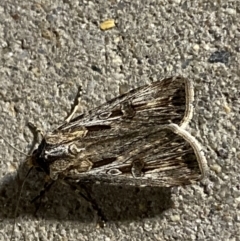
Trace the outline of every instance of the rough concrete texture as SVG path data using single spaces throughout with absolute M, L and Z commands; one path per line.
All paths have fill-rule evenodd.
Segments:
M 240 111 L 240 74 L 239 70 L 240 54 L 240 1 L 202 0 L 121 1 L 117 0 L 81 1 L 55 1 L 1 0 L 0 6 L 0 132 L 2 137 L 27 154 L 33 145 L 33 135 L 27 124 L 30 120 L 46 132 L 58 126 L 70 110 L 80 84 L 84 91 L 82 103 L 83 110 L 96 106 L 132 88 L 169 76 L 180 75 L 193 80 L 195 92 L 195 111 L 189 129 L 203 146 L 210 170 L 210 174 L 206 183 L 198 183 L 190 186 L 165 189 L 147 187 L 143 188 L 116 186 L 96 185 L 91 187 L 95 199 L 109 220 L 104 228 L 98 227 L 95 213 L 87 202 L 71 190 L 57 182 L 45 196 L 36 215 L 34 210 L 38 204 L 29 202 L 40 192 L 44 182 L 44 175 L 33 171 L 26 182 L 19 205 L 14 232 L 15 240 L 65 240 L 119 240 L 195 240 L 202 241 L 211 240 L 240 241 L 240 153 L 239 149 Z M 21 184 L 27 170 L 21 167 L 25 157 L 1 140 L 0 145 L 0 240 L 9 240 L 12 231 L 14 213 Z M 100 22 L 112 17 L 116 22 L 116 27 L 104 32 L 99 29 Z

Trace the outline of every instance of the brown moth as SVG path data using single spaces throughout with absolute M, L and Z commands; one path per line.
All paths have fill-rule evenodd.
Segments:
M 86 182 L 106 182 L 110 184 L 144 186 L 153 186 L 166 187 L 189 184 L 202 179 L 207 176 L 208 168 L 201 146 L 193 136 L 185 129 L 192 117 L 193 110 L 194 90 L 190 80 L 179 77 L 174 77 L 161 80 L 133 90 L 79 116 L 72 118 L 76 110 L 77 106 L 63 124 L 51 132 L 44 135 L 37 149 L 26 160 L 32 166 L 28 173 L 35 167 L 46 173 L 47 181 L 42 192 L 34 200 L 40 197 L 47 191 L 56 180 L 60 180 L 75 187 Z M 92 206 L 105 221 L 104 215 L 98 207 L 97 203 L 88 195 L 80 193 L 83 197 L 92 203 Z M 14 217 L 17 217 L 17 210 L 23 187 L 22 183 Z M 12 232 L 13 237 L 16 218 Z
M 108 102 L 73 119 L 71 115 L 65 123 L 53 131 L 45 135 L 40 144 L 28 160 L 31 165 L 42 169 L 51 181 L 61 179 L 70 183 L 83 182 L 88 180 L 104 182 L 115 184 L 150 186 L 171 186 L 188 184 L 201 179 L 206 175 L 207 169 L 206 161 L 200 146 L 194 137 L 184 129 L 192 117 L 193 108 L 192 104 L 194 97 L 193 87 L 191 81 L 180 77 L 174 77 L 161 80 L 133 90 Z

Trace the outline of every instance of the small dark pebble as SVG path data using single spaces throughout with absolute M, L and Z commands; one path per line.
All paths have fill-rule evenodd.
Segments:
M 227 64 L 229 61 L 230 53 L 226 51 L 222 51 L 224 50 L 220 51 L 217 51 L 211 54 L 211 55 L 208 60 L 209 63 L 219 63 L 217 62 Z

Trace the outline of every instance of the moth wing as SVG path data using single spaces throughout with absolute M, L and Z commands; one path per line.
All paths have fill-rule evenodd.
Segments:
M 82 115 L 75 118 L 68 123 L 60 127 L 57 131 L 61 130 L 64 131 L 74 130 L 80 127 L 89 129 L 100 130 L 107 128 L 114 128 L 114 126 L 121 128 L 139 128 L 142 126 L 162 125 L 174 123 L 184 127 L 186 126 L 192 117 L 193 108 L 192 104 L 194 97 L 192 84 L 190 80 L 179 77 L 172 78 L 169 78 L 158 81 L 146 86 L 135 89 L 100 106 Z
M 128 138 L 121 137 L 121 141 L 128 141 L 122 144 L 121 150 L 117 145 L 109 146 L 109 140 L 101 140 L 102 153 L 100 148 L 96 150 L 96 155 L 93 155 L 94 151 L 86 149 L 86 153 L 91 153 L 91 155 L 86 155 L 87 159 L 92 163 L 91 169 L 85 172 L 77 173 L 75 169 L 69 170 L 65 178 L 71 182 L 87 182 L 92 181 L 107 182 L 113 184 L 135 185 L 142 186 L 146 185 L 159 186 L 174 186 L 188 184 L 201 179 L 207 174 L 207 166 L 206 161 L 200 146 L 194 137 L 192 136 L 182 128 L 175 124 L 172 124 L 167 126 L 156 129 L 149 130 L 147 134 L 143 134 L 131 141 L 127 140 Z M 108 153 L 105 152 L 109 149 Z

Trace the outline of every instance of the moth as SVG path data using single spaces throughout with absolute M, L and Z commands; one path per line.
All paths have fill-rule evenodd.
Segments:
M 195 138 L 185 129 L 192 118 L 193 111 L 194 91 L 191 80 L 180 77 L 173 77 L 161 80 L 142 87 L 137 88 L 102 105 L 73 118 L 78 105 L 61 126 L 49 133 L 42 135 L 42 139 L 39 145 L 27 159 L 27 162 L 31 167 L 26 177 L 34 167 L 46 174 L 44 189 L 33 201 L 37 199 L 48 190 L 55 181 L 60 180 L 74 187 L 89 182 L 96 182 L 120 185 L 150 186 L 167 187 L 191 184 L 206 177 L 208 173 L 208 166 L 202 148 Z M 106 220 L 101 210 L 93 199 L 88 195 L 84 195 L 80 192 L 83 197 L 91 202 L 92 206 L 98 213 L 102 220 Z M 18 205 L 25 179 L 21 187 L 20 193 L 18 198 L 14 216 L 16 218 Z M 14 219 L 14 224 L 12 232 L 13 236 L 16 219 Z
M 28 159 L 31 166 L 36 167 L 46 173 L 49 180 L 54 181 L 61 179 L 69 183 L 86 182 L 90 180 L 115 184 L 146 186 L 172 186 L 190 184 L 205 177 L 207 173 L 207 163 L 200 145 L 194 137 L 185 129 L 192 117 L 194 94 L 192 81 L 181 77 L 172 77 L 155 82 L 149 85 L 137 88 L 102 105 L 74 118 L 70 117 L 66 122 L 51 132 L 44 135 L 40 144 Z

